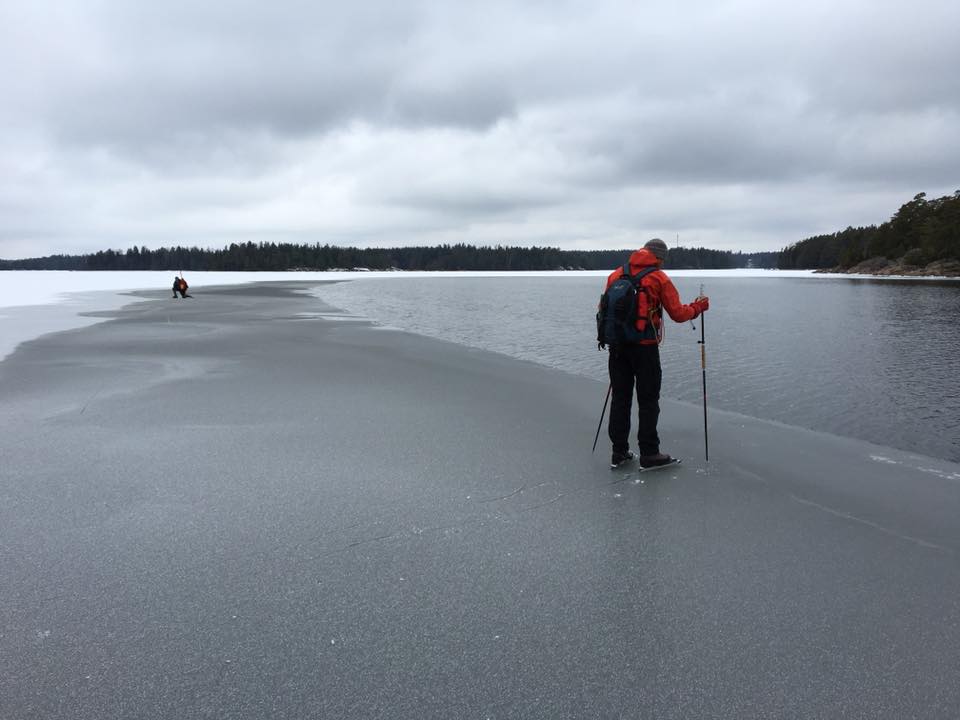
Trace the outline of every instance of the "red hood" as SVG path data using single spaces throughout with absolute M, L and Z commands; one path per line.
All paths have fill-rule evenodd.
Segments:
M 629 264 L 632 272 L 634 273 L 641 269 L 651 266 L 657 265 L 658 261 L 657 257 L 649 250 L 642 248 L 632 253 L 629 260 Z

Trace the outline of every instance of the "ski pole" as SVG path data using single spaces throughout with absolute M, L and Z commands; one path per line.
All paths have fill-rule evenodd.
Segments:
M 701 357 L 703 396 L 704 429 L 705 443 L 705 461 L 709 462 L 708 441 L 707 410 L 706 379 L 706 365 L 705 342 L 705 313 L 702 313 L 700 318 L 701 328 L 701 340 L 697 343 L 701 345 Z M 700 296 L 703 297 L 703 287 L 701 284 L 700 291 Z
M 610 384 L 607 391 L 606 396 L 603 407 L 595 438 L 593 445 L 592 452 L 596 452 L 595 451 L 607 405 L 609 400 L 612 388 L 612 384 Z

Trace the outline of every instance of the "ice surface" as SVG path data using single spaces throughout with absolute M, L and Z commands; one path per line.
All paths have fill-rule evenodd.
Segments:
M 154 708 L 163 717 L 251 717 L 280 697 L 274 717 L 481 716 L 488 711 L 526 717 L 632 716 L 643 706 L 655 717 L 953 717 L 960 700 L 960 571 L 960 489 L 957 464 L 712 410 L 710 472 L 702 462 L 702 408 L 664 400 L 660 426 L 666 449 L 688 460 L 673 473 L 611 475 L 604 455 L 589 452 L 604 384 L 509 358 L 402 333 L 377 333 L 365 324 L 296 319 L 317 306 L 312 296 L 258 287 L 255 303 L 239 293 L 199 291 L 202 300 L 138 304 L 124 309 L 122 321 L 32 343 L 3 363 L 4 401 L 0 406 L 0 521 L 6 553 L 0 553 L 0 601 L 8 629 L 0 634 L 0 716 L 84 719 L 118 716 L 117 707 Z M 181 356 L 159 352 L 175 337 Z

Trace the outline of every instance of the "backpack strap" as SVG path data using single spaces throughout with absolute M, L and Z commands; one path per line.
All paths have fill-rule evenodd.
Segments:
M 660 311 L 661 305 L 654 306 L 648 305 L 648 310 L 649 316 L 645 318 L 647 325 L 643 333 L 646 339 L 657 339 L 659 345 L 659 337 L 652 318 L 653 314 Z M 646 267 L 631 278 L 638 293 L 642 292 L 647 295 L 648 301 L 653 300 L 648 291 L 643 288 L 641 282 L 643 278 L 659 269 L 657 265 Z M 652 337 L 648 336 L 652 333 Z
M 639 288 L 641 279 L 659 269 L 656 265 L 646 267 L 634 275 L 631 275 L 629 271 L 629 262 L 623 266 L 623 272 L 626 277 L 630 278 L 636 287 Z
M 650 266 L 645 268 L 633 276 L 635 285 L 639 293 L 640 291 L 647 292 L 641 288 L 641 280 L 646 276 L 654 272 L 659 269 L 657 266 Z

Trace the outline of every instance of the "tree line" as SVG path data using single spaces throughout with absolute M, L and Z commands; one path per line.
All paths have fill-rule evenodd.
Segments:
M 874 258 L 882 258 L 921 268 L 938 261 L 960 261 L 960 189 L 953 194 L 927 201 L 925 193 L 920 193 L 899 208 L 890 220 L 878 226 L 852 227 L 831 234 L 814 236 L 800 241 L 782 250 L 777 265 L 780 269 L 849 269 L 862 262 Z
M 136 246 L 124 251 L 107 250 L 85 255 L 57 255 L 21 260 L 0 260 L 0 270 L 105 270 L 248 271 L 327 270 L 342 269 L 454 271 L 463 270 L 492 271 L 591 270 L 611 269 L 626 262 L 631 250 L 564 250 L 548 247 L 475 246 L 464 244 L 386 248 L 362 248 L 314 244 L 256 243 L 249 242 L 216 249 L 179 246 L 154 250 Z M 675 269 L 775 268 L 778 257 L 776 252 L 746 253 L 695 248 L 676 247 L 669 251 L 665 267 Z
M 128 270 L 253 271 L 325 270 L 362 268 L 374 270 L 477 270 L 481 271 L 596 270 L 610 269 L 624 263 L 632 250 L 565 250 L 549 247 L 478 246 L 463 244 L 385 248 L 359 248 L 326 244 L 246 243 L 215 249 L 176 246 L 156 249 L 135 246 L 127 250 L 108 250 L 82 255 L 56 255 L 20 260 L 0 260 L 0 270 Z M 685 247 L 671 248 L 665 263 L 667 269 L 724 269 L 749 268 L 812 269 L 848 269 L 868 259 L 882 258 L 921 268 L 938 261 L 960 261 L 960 189 L 952 195 L 930 200 L 922 192 L 900 207 L 888 222 L 806 238 L 777 252 L 748 253 Z

